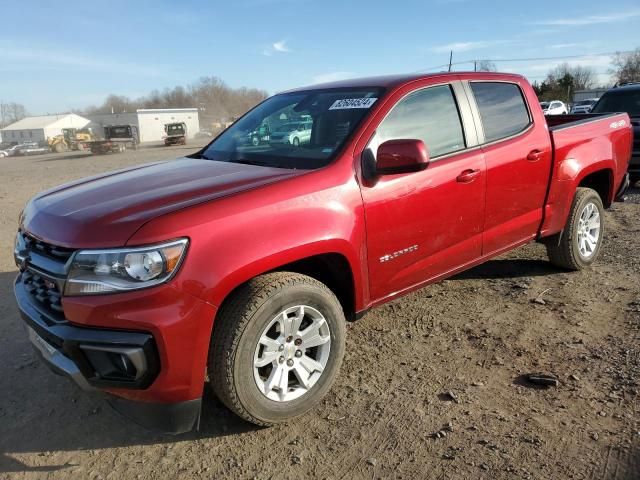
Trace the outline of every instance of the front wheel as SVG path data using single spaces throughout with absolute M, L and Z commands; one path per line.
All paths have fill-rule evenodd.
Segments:
M 316 280 L 304 275 L 288 272 L 278 272 L 257 277 L 238 289 L 223 305 L 216 319 L 208 363 L 208 372 L 212 388 L 219 399 L 236 414 L 254 424 L 265 426 L 283 422 L 307 412 L 327 393 L 336 377 L 344 354 L 345 318 L 340 303 L 330 289 Z
M 598 193 L 592 189 L 581 187 L 577 189 L 565 227 L 560 234 L 547 240 L 546 245 L 549 258 L 553 264 L 571 270 L 580 270 L 592 264 L 599 255 L 604 231 L 604 208 Z

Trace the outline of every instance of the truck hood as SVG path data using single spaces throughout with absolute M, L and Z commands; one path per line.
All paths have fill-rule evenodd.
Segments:
M 46 242 L 70 248 L 95 248 L 123 246 L 132 235 L 146 222 L 161 215 L 194 205 L 237 193 L 303 173 L 304 171 L 265 167 L 187 158 L 138 166 L 76 181 L 46 191 L 33 198 L 27 205 L 21 218 L 21 228 Z

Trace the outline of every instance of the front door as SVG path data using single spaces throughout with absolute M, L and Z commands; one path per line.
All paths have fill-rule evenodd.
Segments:
M 422 139 L 429 150 L 430 162 L 425 170 L 413 173 L 378 176 L 374 182 L 364 182 L 361 188 L 365 211 L 371 302 L 375 303 L 447 273 L 480 257 L 482 249 L 482 229 L 484 221 L 485 184 L 486 174 L 484 158 L 481 149 L 470 150 L 461 119 L 459 104 L 451 84 L 421 88 L 407 94 L 395 104 L 379 125 L 367 148 L 374 152 L 381 143 L 394 139 Z

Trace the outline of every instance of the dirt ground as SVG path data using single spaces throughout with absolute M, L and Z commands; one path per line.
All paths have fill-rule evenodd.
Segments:
M 52 374 L 37 358 L 27 340 L 13 298 L 12 283 L 17 271 L 11 255 L 18 215 L 26 200 L 41 190 L 69 180 L 138 163 L 180 156 L 194 150 L 193 146 L 164 148 L 159 146 L 118 155 L 96 156 L 79 153 L 0 159 L 0 478 L 106 479 L 139 478 L 291 478 L 518 479 L 640 479 L 640 190 L 636 189 L 629 203 L 615 205 L 607 215 L 603 256 L 594 268 L 578 273 L 561 272 L 547 263 L 543 246 L 529 245 L 456 277 L 420 291 L 372 312 L 349 326 L 345 362 L 335 387 L 318 408 L 288 425 L 261 430 L 238 419 L 209 397 L 200 431 L 180 436 L 152 434 L 123 420 L 100 399 L 86 396 L 67 380 Z M 554 373 L 560 380 L 559 386 L 539 390 L 522 381 L 522 375 L 533 372 Z

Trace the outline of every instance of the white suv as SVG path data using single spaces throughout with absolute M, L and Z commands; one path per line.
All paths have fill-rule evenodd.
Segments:
M 552 101 L 550 102 L 541 102 L 541 106 L 545 115 L 554 115 L 567 114 L 568 112 L 567 106 L 561 101 Z

